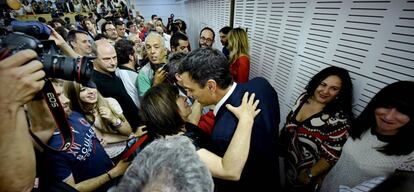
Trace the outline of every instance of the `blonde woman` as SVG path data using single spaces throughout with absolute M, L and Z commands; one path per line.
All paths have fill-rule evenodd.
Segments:
M 75 82 L 65 82 L 64 88 L 67 96 L 71 102 L 71 110 L 84 114 L 87 120 L 94 128 L 94 130 L 98 138 L 101 142 L 109 156 L 112 158 L 120 154 L 125 148 L 125 146 L 115 149 L 106 147 L 106 144 L 119 142 L 128 140 L 128 139 L 132 132 L 131 126 L 125 118 L 122 110 L 117 100 L 110 98 L 105 98 L 100 94 L 96 88 L 87 87 Z
M 230 52 L 229 58 L 230 68 L 230 72 L 233 78 L 236 83 L 244 83 L 248 81 L 249 75 L 250 66 L 249 51 L 249 46 L 247 34 L 245 30 L 241 28 L 234 28 L 229 32 L 228 37 L 228 48 Z

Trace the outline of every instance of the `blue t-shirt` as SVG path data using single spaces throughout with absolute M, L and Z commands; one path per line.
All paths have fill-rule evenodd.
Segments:
M 46 153 L 46 157 L 48 169 L 48 174 L 50 174 L 50 178 L 56 179 L 62 181 L 72 173 L 76 184 L 78 183 L 103 174 L 110 170 L 113 166 L 113 163 L 104 150 L 97 138 L 90 124 L 86 120 L 83 115 L 77 112 L 72 112 L 67 119 L 72 128 L 74 140 L 73 144 L 68 151 L 60 151 L 58 152 L 50 151 Z M 54 148 L 59 148 L 62 144 L 60 132 L 57 131 L 57 129 L 49 141 L 48 145 Z

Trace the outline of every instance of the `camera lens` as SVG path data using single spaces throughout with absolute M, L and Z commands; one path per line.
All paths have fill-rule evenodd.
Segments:
M 90 80 L 93 72 L 93 58 L 89 57 L 86 57 L 75 59 L 69 57 L 58 55 L 43 55 L 42 60 L 44 65 L 44 69 L 48 77 L 57 78 L 63 79 L 71 81 L 75 81 L 82 84 L 86 86 Z

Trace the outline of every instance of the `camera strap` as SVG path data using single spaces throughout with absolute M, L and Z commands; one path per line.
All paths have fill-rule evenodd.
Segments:
M 45 144 L 35 135 L 30 131 L 30 133 L 35 141 L 45 150 L 58 151 L 64 151 L 68 150 L 71 146 L 73 142 L 73 137 L 72 130 L 69 124 L 64 110 L 55 91 L 52 82 L 49 80 L 47 78 L 45 84 L 42 90 L 42 94 L 55 121 L 59 130 L 62 141 L 62 145 L 57 149 L 51 147 Z

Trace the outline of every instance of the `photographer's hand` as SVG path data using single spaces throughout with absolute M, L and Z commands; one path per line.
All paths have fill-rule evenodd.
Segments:
M 32 60 L 37 58 L 36 52 L 29 50 L 24 50 L 1 61 L 0 62 L 0 144 L 1 148 L 0 155 L 0 169 L 2 172 L 0 175 L 0 191 L 31 191 L 34 183 L 36 168 L 33 146 L 28 129 L 27 121 L 23 107 L 24 104 L 31 100 L 36 93 L 43 88 L 45 82 L 43 79 L 45 75 L 44 71 L 42 70 L 43 66 L 38 60 Z
M 43 78 L 45 77 L 45 72 L 41 69 L 43 69 L 43 64 L 37 60 L 32 60 L 37 58 L 37 54 L 32 50 L 24 50 L 18 52 L 18 53 L 5 59 L 0 62 L 0 101 L 3 106 L 0 108 L 3 108 L 5 104 L 10 109 L 17 110 L 18 107 L 20 107 L 32 99 L 35 94 L 43 88 L 45 82 Z

